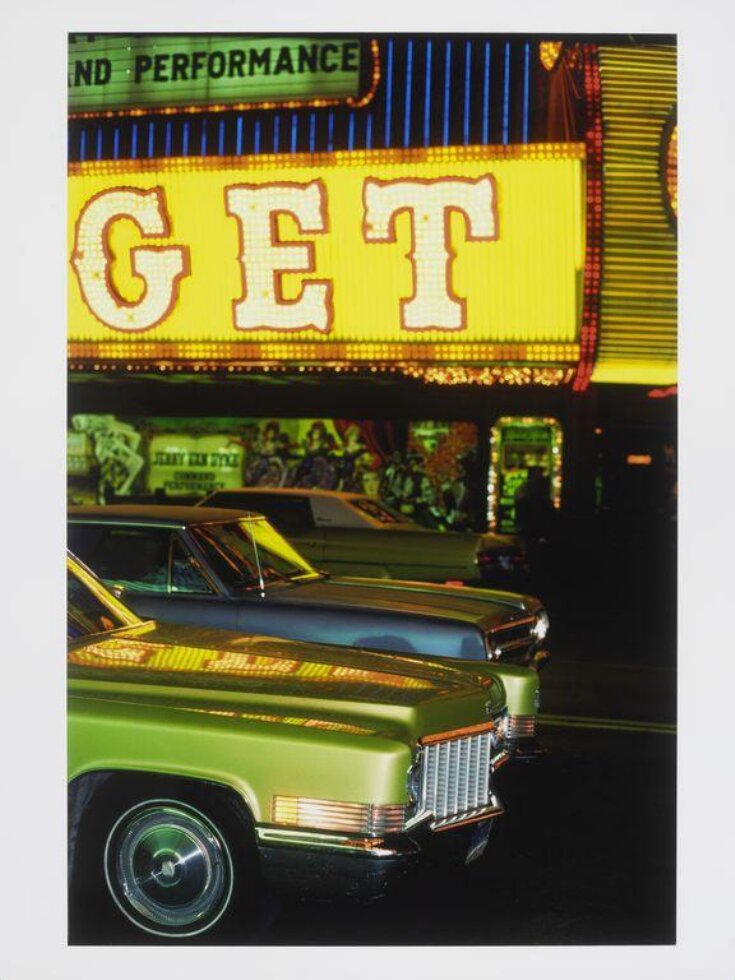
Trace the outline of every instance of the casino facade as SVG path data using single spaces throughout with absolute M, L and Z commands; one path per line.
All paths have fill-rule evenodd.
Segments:
M 234 36 L 72 35 L 69 44 L 69 218 L 68 229 L 69 497 L 76 502 L 157 494 L 192 499 L 215 487 L 250 485 L 313 486 L 378 494 L 425 523 L 448 528 L 515 528 L 514 494 L 532 466 L 543 469 L 555 507 L 571 520 L 613 513 L 634 520 L 673 512 L 676 482 L 677 193 L 676 50 L 672 37 L 537 37 L 517 35 Z

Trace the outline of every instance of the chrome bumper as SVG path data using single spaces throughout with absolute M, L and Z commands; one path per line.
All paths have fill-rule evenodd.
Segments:
M 287 828 L 270 825 L 258 825 L 255 829 L 258 846 L 271 846 L 333 852 L 374 859 L 389 858 L 417 853 L 419 849 L 410 839 L 403 834 L 390 836 L 390 843 L 386 843 L 386 838 L 372 837 L 316 831 L 288 827 Z

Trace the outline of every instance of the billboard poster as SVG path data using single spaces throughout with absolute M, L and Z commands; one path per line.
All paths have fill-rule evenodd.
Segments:
M 70 502 L 88 503 L 91 498 L 102 501 L 155 497 L 193 503 L 214 489 L 244 486 L 314 488 L 364 494 L 387 502 L 420 523 L 439 528 L 464 529 L 472 526 L 473 515 L 483 510 L 472 498 L 470 489 L 477 464 L 477 428 L 469 422 L 425 421 L 407 423 L 319 418 L 218 418 L 126 417 L 86 414 L 72 416 L 70 439 L 83 433 L 91 446 L 90 467 L 83 478 L 73 466 L 68 468 L 68 494 Z

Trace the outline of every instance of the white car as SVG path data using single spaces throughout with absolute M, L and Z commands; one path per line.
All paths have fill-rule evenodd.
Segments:
M 362 494 L 311 489 L 255 487 L 216 490 L 202 500 L 199 505 L 241 509 L 262 514 L 316 566 L 334 574 L 403 579 L 454 584 L 519 587 L 526 569 L 525 555 L 519 538 L 491 533 L 460 533 L 426 528 L 383 502 Z

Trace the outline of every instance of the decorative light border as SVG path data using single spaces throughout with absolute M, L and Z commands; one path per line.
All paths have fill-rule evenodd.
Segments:
M 678 193 L 677 189 L 678 177 L 678 139 L 677 108 L 674 104 L 662 131 L 660 157 L 660 180 L 663 204 L 672 229 L 677 230 L 678 218 Z M 672 147 L 674 159 L 673 165 L 671 159 Z
M 580 336 L 580 358 L 571 388 L 577 392 L 584 392 L 589 385 L 595 363 L 599 333 L 600 301 L 602 278 L 603 215 L 603 135 L 601 89 L 598 52 L 597 45 L 583 43 L 582 48 L 585 101 L 585 143 L 587 154 L 586 191 L 586 250 L 584 268 L 583 306 Z
M 69 113 L 68 118 L 74 120 L 102 118 L 136 117 L 158 115 L 185 114 L 189 115 L 210 112 L 214 113 L 226 111 L 241 112 L 245 111 L 279 109 L 292 109 L 304 107 L 320 108 L 341 105 L 346 105 L 352 108 L 361 108 L 369 104 L 375 96 L 381 77 L 379 44 L 375 38 L 370 40 L 370 51 L 373 60 L 370 86 L 362 96 L 329 99 L 321 98 L 309 100 L 268 101 L 248 103 L 214 104 L 199 106 L 151 107 L 76 113 Z
M 527 365 L 505 364 L 479 367 L 471 366 L 438 366 L 408 365 L 401 367 L 405 374 L 422 380 L 426 382 L 444 385 L 498 385 L 510 387 L 533 384 L 543 387 L 555 387 L 569 383 L 574 375 L 574 367 L 561 365 Z
M 546 70 L 550 72 L 555 68 L 562 51 L 563 42 L 559 41 L 541 41 L 539 44 L 539 61 Z
M 561 423 L 554 417 L 515 416 L 504 416 L 497 419 L 490 432 L 490 458 L 487 493 L 488 505 L 487 517 L 489 530 L 494 530 L 497 525 L 496 509 L 497 505 L 498 466 L 500 455 L 501 429 L 512 425 L 544 425 L 552 429 L 551 478 L 552 504 L 556 510 L 561 508 L 562 473 L 562 456 L 563 434 Z
M 479 161 L 566 159 L 584 160 L 587 149 L 584 143 L 549 142 L 532 144 L 432 146 L 427 147 L 383 148 L 310 153 L 265 153 L 245 156 L 197 156 L 89 161 L 68 163 L 68 176 L 107 176 L 151 173 L 171 173 L 238 170 L 242 173 L 245 159 L 248 174 L 281 166 L 290 168 L 347 167 L 355 165 L 409 163 L 446 163 L 456 159 L 465 162 Z
M 256 364 L 281 361 L 285 356 L 298 363 L 330 361 L 352 363 L 430 362 L 436 364 L 453 363 L 480 366 L 493 362 L 507 363 L 512 362 L 576 362 L 579 355 L 579 345 L 574 343 L 483 343 L 358 341 L 354 342 L 272 341 L 255 342 L 237 341 L 193 341 L 189 342 L 137 341 L 125 342 L 111 341 L 76 341 L 68 343 L 68 355 L 71 360 L 92 360 L 121 361 L 133 359 L 146 361 L 213 360 L 228 363 Z
M 127 361 L 121 360 L 69 361 L 69 372 L 109 376 L 135 374 L 185 375 L 196 374 L 221 376 L 246 374 L 301 375 L 323 374 L 371 376 L 376 375 L 398 375 L 430 383 L 445 385 L 496 385 L 515 387 L 533 384 L 544 387 L 556 387 L 570 384 L 575 370 L 573 366 L 555 364 L 546 366 L 532 365 L 498 365 L 479 367 L 461 367 L 429 366 L 410 362 L 359 364 L 354 362 L 292 363 L 252 363 L 193 360 L 185 362 L 172 360 L 144 361 Z

